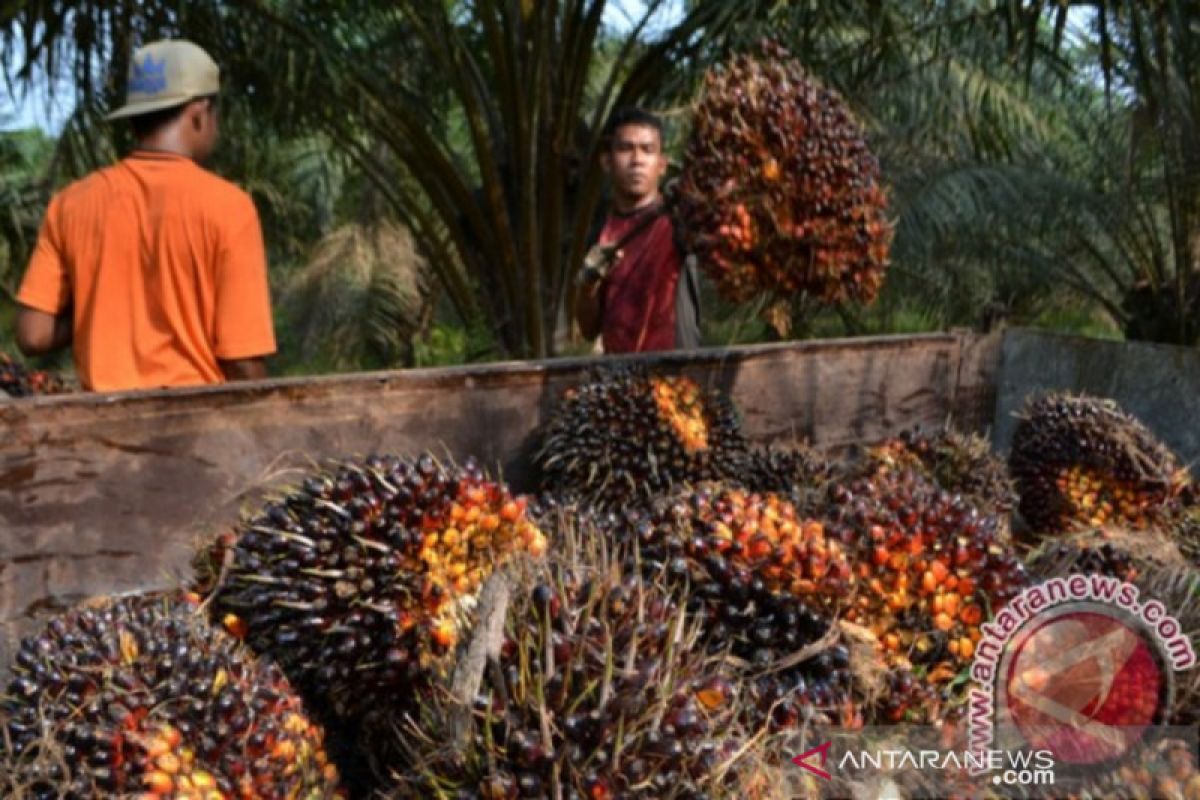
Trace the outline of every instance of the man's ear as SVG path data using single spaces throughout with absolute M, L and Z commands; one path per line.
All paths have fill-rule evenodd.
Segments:
M 187 114 L 191 121 L 193 129 L 197 132 L 202 131 L 205 124 L 205 116 L 207 100 L 193 100 L 188 106 Z
M 601 153 L 601 164 L 602 168 L 606 174 L 611 173 L 612 167 L 612 158 L 611 151 L 606 149 Z

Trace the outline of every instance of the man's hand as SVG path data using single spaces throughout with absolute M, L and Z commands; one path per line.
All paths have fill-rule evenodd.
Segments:
M 236 360 L 219 360 L 219 365 L 227 381 L 259 380 L 268 377 L 267 369 L 264 358 L 260 357 Z
M 23 354 L 30 357 L 44 355 L 66 347 L 71 344 L 73 331 L 73 314 L 70 308 L 57 316 L 49 313 L 28 307 L 23 305 L 19 310 L 16 321 L 16 333 L 17 345 Z
M 580 275 L 581 283 L 586 286 L 593 287 L 601 282 L 607 275 L 613 264 L 620 260 L 623 253 L 610 245 L 598 244 L 591 248 L 585 257 Z

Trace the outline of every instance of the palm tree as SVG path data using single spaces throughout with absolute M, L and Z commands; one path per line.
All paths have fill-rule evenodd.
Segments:
M 410 227 L 453 307 L 465 321 L 485 320 L 502 351 L 519 356 L 544 356 L 554 351 L 556 328 L 567 315 L 573 272 L 601 197 L 602 177 L 597 158 L 603 120 L 613 106 L 646 98 L 669 74 L 669 65 L 694 53 L 731 21 L 754 12 L 765 3 L 700 0 L 661 34 L 645 34 L 665 4 L 651 0 L 627 33 L 617 35 L 603 26 L 607 0 L 432 2 L 405 0 L 392 4 L 268 0 L 169 2 L 147 9 L 131 0 L 81 4 L 58 1 L 27 5 L 10 17 L 2 50 L 22 63 L 21 77 L 29 78 L 36 64 L 48 69 L 69 62 L 83 101 L 114 100 L 118 84 L 104 75 L 119 74 L 132 44 L 161 36 L 185 34 L 204 43 L 233 78 L 235 91 L 252 94 L 259 109 L 281 128 L 323 133 L 372 181 L 398 220 Z M 603 42 L 615 41 L 615 56 L 598 58 Z

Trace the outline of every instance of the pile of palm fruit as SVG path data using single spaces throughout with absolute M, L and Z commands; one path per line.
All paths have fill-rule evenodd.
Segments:
M 739 473 L 749 453 L 731 404 L 686 377 L 652 376 L 639 367 L 600 371 L 584 383 L 567 391 L 541 431 L 535 464 L 540 473 L 543 491 L 574 498 L 598 507 L 617 508 L 630 501 L 644 501 L 681 484 L 717 479 Z
M 853 701 L 848 648 L 824 638 L 836 634 L 833 623 L 839 606 L 853 587 L 853 571 L 838 542 L 827 539 L 821 522 L 800 518 L 794 506 L 783 497 L 716 485 L 703 487 L 660 500 L 646 510 L 626 509 L 621 531 L 636 548 L 645 573 L 674 588 L 694 617 L 700 620 L 710 652 L 726 652 L 743 665 L 749 684 L 745 718 L 751 726 L 783 730 L 818 721 L 846 726 L 861 724 L 860 710 Z
M 885 720 L 938 720 L 955 700 L 946 691 L 971 664 L 983 621 L 1026 585 L 1025 571 L 1017 555 L 1002 542 L 1000 520 L 925 478 L 918 470 L 889 468 L 830 488 L 826 511 L 829 536 L 842 543 L 852 563 L 858 589 L 845 612 L 845 618 L 869 629 L 878 639 L 893 682 L 891 696 L 883 698 Z
M 0 397 L 7 395 L 11 397 L 26 397 L 40 395 L 62 394 L 68 390 L 62 378 L 56 374 L 48 371 L 31 369 L 6 353 L 0 352 Z
M 585 538 L 574 528 L 560 533 L 564 549 L 520 578 L 504 617 L 503 636 L 472 698 L 441 695 L 424 706 L 421 715 L 396 734 L 407 754 L 385 798 L 453 797 L 492 800 L 521 797 L 608 798 L 680 798 L 769 796 L 751 789 L 743 767 L 755 752 L 738 721 L 740 686 L 730 669 L 699 646 L 701 633 L 674 595 L 627 566 L 622 556 L 590 530 Z
M 441 465 L 428 453 L 413 459 L 375 456 L 308 477 L 299 488 L 269 503 L 220 540 L 205 556 L 198 589 L 210 597 L 213 616 L 257 651 L 273 658 L 306 696 L 317 697 L 340 719 L 388 708 L 423 677 L 443 671 L 451 661 L 482 584 L 492 571 L 519 553 L 540 556 L 546 549 L 546 538 L 528 517 L 525 498 L 514 497 L 503 484 L 490 480 L 472 460 L 459 467 Z
M 98 797 L 183 798 L 326 798 L 338 796 L 338 771 L 325 754 L 322 729 L 309 718 L 302 703 L 278 668 L 249 654 L 235 639 L 206 624 L 195 605 L 167 595 L 124 598 L 74 610 L 51 621 L 42 632 L 23 641 L 16 655 L 12 680 L 0 702 L 4 736 L 0 741 L 0 787 L 6 797 L 93 799 Z
M 979 508 L 995 514 L 1008 514 L 1017 507 L 1017 493 L 1005 464 L 991 452 L 990 444 L 984 437 L 948 429 L 933 435 L 923 434 L 917 431 L 908 431 L 868 449 L 864 463 L 868 471 L 914 469 L 947 491 L 960 495 Z
M 880 289 L 888 263 L 893 229 L 886 216 L 887 198 L 881 185 L 879 164 L 866 143 L 863 129 L 843 99 L 810 76 L 798 61 L 777 47 L 763 58 L 741 55 L 706 76 L 702 97 L 695 113 L 678 188 L 678 204 L 691 251 L 696 253 L 721 294 L 738 303 L 763 293 L 782 298 L 803 294 L 824 303 L 871 302 Z
M 746 467 L 740 474 L 729 479 L 741 484 L 752 491 L 787 494 L 793 502 L 806 509 L 813 491 L 819 491 L 835 477 L 836 471 L 834 464 L 813 448 L 804 443 L 787 446 L 752 448 Z
M 960 722 L 980 627 L 1031 580 L 1075 572 L 1099 572 L 1130 580 L 1171 607 L 1190 633 L 1200 629 L 1200 582 L 1185 532 L 1200 529 L 1185 471 L 1142 425 L 1104 400 L 1053 397 L 1031 403 L 1012 454 L 1012 474 L 975 438 L 951 432 L 908 433 L 837 460 L 804 446 L 756 450 L 748 445 L 731 402 L 682 379 L 620 369 L 569 390 L 538 436 L 541 496 L 534 502 L 492 479 L 473 461 L 444 465 L 429 455 L 372 457 L 334 464 L 269 499 L 198 553 L 188 601 L 160 596 L 131 597 L 66 612 L 21 646 L 1 709 L 6 797 L 276 797 L 499 798 L 776 797 L 786 737 L 871 724 Z M 497 576 L 513 587 L 476 683 L 463 695 L 456 681 L 487 629 L 485 588 Z M 1169 719 L 1180 724 L 1200 717 L 1200 681 L 1190 672 L 1179 680 Z M 1103 525 L 1092 524 L 1099 501 L 1050 491 L 1075 470 L 1112 505 Z M 1026 553 L 1005 536 L 1010 515 L 1021 521 L 1034 543 Z

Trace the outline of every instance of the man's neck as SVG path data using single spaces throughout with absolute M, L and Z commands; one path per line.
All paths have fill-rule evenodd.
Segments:
M 619 196 L 614 196 L 613 205 L 613 209 L 619 214 L 624 215 L 628 215 L 652 206 L 659 203 L 661 195 L 657 192 L 636 198 L 623 198 Z
M 176 137 L 168 132 L 160 135 L 147 137 L 138 141 L 135 146 L 136 150 L 155 153 L 178 155 L 185 158 L 195 159 L 191 149 Z

